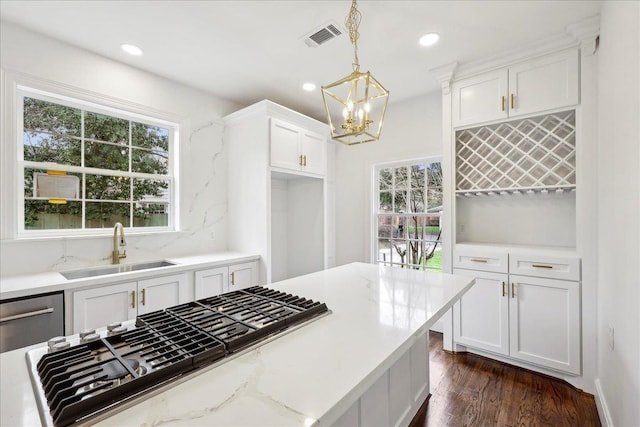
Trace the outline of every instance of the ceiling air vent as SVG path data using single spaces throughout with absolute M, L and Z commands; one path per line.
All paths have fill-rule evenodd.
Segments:
M 342 31 L 338 27 L 338 25 L 334 22 L 329 22 L 322 27 L 311 32 L 304 36 L 304 42 L 310 47 L 317 47 L 341 35 Z

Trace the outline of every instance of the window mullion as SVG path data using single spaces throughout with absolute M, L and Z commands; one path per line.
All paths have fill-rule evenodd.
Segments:
M 81 229 L 86 229 L 86 173 L 83 172 L 82 175 L 81 208 Z M 81 128 L 80 126 L 81 134 L 81 166 L 84 170 L 85 166 L 85 111 L 80 109 L 81 113 Z

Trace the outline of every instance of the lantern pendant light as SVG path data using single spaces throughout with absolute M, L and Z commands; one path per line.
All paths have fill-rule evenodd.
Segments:
M 379 140 L 388 101 L 389 93 L 368 71 L 364 73 L 360 72 L 357 45 L 359 34 L 358 30 L 362 15 L 357 8 L 357 0 L 352 0 L 351 9 L 344 23 L 349 33 L 350 40 L 354 47 L 354 55 L 353 72 L 340 80 L 322 87 L 322 94 L 330 128 L 332 139 L 348 145 L 352 145 Z

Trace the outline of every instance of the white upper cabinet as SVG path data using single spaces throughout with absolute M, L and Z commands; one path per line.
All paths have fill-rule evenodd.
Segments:
M 506 102 L 506 96 L 508 92 L 508 72 L 506 69 L 483 74 L 459 81 L 454 84 L 452 92 L 453 94 L 452 104 L 453 112 L 452 121 L 454 127 L 502 119 L 508 117 Z
M 281 168 L 308 173 L 322 175 L 326 175 L 326 140 L 323 136 L 299 127 L 284 121 L 272 118 L 270 128 L 271 158 L 271 166 Z
M 452 127 L 459 127 L 527 115 L 579 104 L 579 59 L 577 50 L 569 50 L 534 59 L 508 67 L 456 81 L 452 86 Z

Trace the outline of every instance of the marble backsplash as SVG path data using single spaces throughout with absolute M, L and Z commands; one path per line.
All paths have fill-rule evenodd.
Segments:
M 227 222 L 227 156 L 224 148 L 222 119 L 192 119 L 187 124 L 188 137 L 181 137 L 180 158 L 180 231 L 149 234 L 126 234 L 126 247 L 127 257 L 121 262 L 130 263 L 225 250 L 227 246 L 226 226 Z M 0 264 L 2 276 L 36 273 L 48 271 L 59 271 L 111 263 L 112 233 L 106 236 L 92 237 L 87 236 L 47 239 L 2 240 L 0 248 Z

